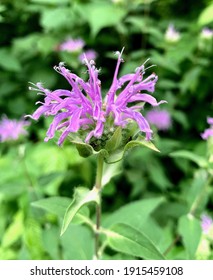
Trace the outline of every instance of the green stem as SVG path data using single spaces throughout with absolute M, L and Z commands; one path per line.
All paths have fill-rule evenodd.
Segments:
M 101 221 L 101 193 L 102 181 L 103 169 L 104 161 L 103 157 L 100 152 L 98 155 L 97 164 L 97 170 L 95 187 L 97 190 L 99 194 L 99 202 L 96 207 L 96 221 L 95 238 L 95 255 L 96 259 L 99 259 L 99 233 Z

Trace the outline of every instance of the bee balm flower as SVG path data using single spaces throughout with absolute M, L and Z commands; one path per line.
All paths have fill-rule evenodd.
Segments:
M 22 120 L 8 119 L 5 115 L 0 122 L 0 142 L 4 142 L 14 140 L 18 140 L 21 135 L 27 135 L 27 132 L 24 127 L 29 125 L 29 122 L 24 120 Z
M 173 24 L 170 24 L 167 29 L 165 34 L 165 38 L 168 42 L 172 42 L 170 43 L 176 42 L 180 40 L 180 34 L 175 28 Z
M 207 119 L 207 123 L 210 125 L 210 128 L 206 129 L 205 130 L 201 135 L 201 136 L 204 140 L 208 139 L 208 138 L 213 136 L 213 118 L 208 117 Z
M 150 123 L 156 126 L 158 130 L 168 130 L 170 128 L 171 124 L 171 117 L 167 110 L 151 110 L 147 113 L 146 117 L 149 122 Z
M 82 39 L 78 38 L 80 39 L 74 39 L 70 38 L 68 39 L 59 45 L 59 50 L 64 51 L 71 52 L 75 52 L 79 51 L 84 47 L 85 43 Z
M 140 131 L 144 132 L 147 140 L 151 140 L 152 131 L 147 121 L 140 111 L 146 102 L 153 106 L 157 106 L 165 101 L 157 102 L 155 98 L 149 94 L 143 92 L 154 92 L 155 87 L 158 77 L 154 73 L 144 79 L 145 67 L 143 64 L 135 70 L 135 73 L 127 74 L 119 78 L 118 77 L 119 68 L 122 61 L 122 52 L 117 52 L 118 58 L 112 83 L 104 99 L 101 92 L 101 82 L 98 77 L 99 71 L 95 66 L 94 60 L 88 61 L 85 55 L 84 61 L 88 70 L 88 80 L 85 81 L 73 73 L 66 69 L 63 63 L 53 68 L 65 78 L 71 87 L 70 90 L 58 89 L 51 91 L 45 88 L 39 83 L 29 89 L 38 91 L 44 93 L 44 102 L 37 102 L 40 106 L 30 117 L 38 121 L 41 115 L 54 117 L 52 122 L 47 132 L 46 141 L 54 137 L 56 131 L 58 130 L 62 132 L 58 142 L 59 146 L 63 143 L 66 137 L 71 137 L 75 134 L 86 143 L 90 143 L 97 139 L 110 137 L 109 133 L 115 130 L 119 126 L 125 129 L 131 121 L 136 123 Z

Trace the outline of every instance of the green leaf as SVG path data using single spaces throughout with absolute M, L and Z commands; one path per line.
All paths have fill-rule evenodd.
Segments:
M 109 183 L 112 178 L 117 175 L 121 172 L 121 163 L 119 162 L 117 162 L 113 164 L 104 164 L 104 167 L 102 181 L 102 186 L 104 186 Z
M 18 211 L 14 217 L 14 219 L 13 221 L 7 229 L 5 233 L 4 234 L 2 241 L 2 247 L 8 247 L 12 245 L 14 243 L 20 238 L 23 233 L 24 229 L 23 220 L 23 213 L 22 211 Z
M 178 230 L 183 239 L 183 242 L 185 247 L 188 254 L 189 259 L 194 259 L 195 254 L 200 241 L 202 231 L 201 228 L 200 221 L 199 221 L 194 217 L 192 215 L 188 214 L 189 215 L 185 215 L 180 218 L 178 226 Z
M 98 191 L 94 188 L 91 190 L 88 189 L 83 187 L 79 187 L 75 189 L 75 191 L 73 200 L 71 203 L 68 207 L 65 214 L 61 231 L 61 235 L 63 235 L 66 230 L 74 217 L 81 207 L 89 203 L 94 202 L 98 204 L 100 203 L 99 199 L 100 199 Z
M 60 239 L 58 238 L 59 234 L 59 229 L 57 226 L 53 225 L 50 226 L 45 228 L 42 232 L 43 248 L 44 246 L 45 251 L 49 254 L 52 259 L 56 260 L 60 259 L 60 252 L 59 243 Z
M 61 28 L 67 27 L 73 23 L 72 11 L 68 8 L 66 7 L 58 7 L 56 8 L 51 8 L 44 10 L 41 16 L 41 25 L 44 29 L 49 30 L 57 29 L 57 30 Z
M 29 0 L 34 3 L 45 4 L 49 4 L 53 5 L 64 4 L 69 3 L 69 0 Z
M 0 66 L 6 70 L 11 71 L 16 71 L 14 72 L 21 71 L 21 66 L 19 60 L 13 55 L 9 49 L 5 48 L 1 48 L 0 51 Z
M 91 32 L 94 37 L 97 35 L 100 30 L 106 27 L 115 26 L 120 22 L 125 15 L 127 11 L 123 7 L 106 3 L 96 2 L 98 3 L 91 3 L 87 5 L 83 4 L 80 8 L 80 4 L 79 6 L 79 10 L 82 14 L 82 15 L 88 22 L 91 28 Z
M 93 236 L 91 232 L 87 227 L 80 225 L 75 225 L 71 224 L 67 230 L 61 238 L 61 244 L 63 249 L 62 253 L 63 259 L 68 260 L 91 260 L 93 256 L 93 242 L 94 244 Z
M 94 154 L 95 152 L 91 145 L 87 144 L 82 142 L 72 141 L 73 145 L 74 143 L 78 151 L 80 156 L 86 158 Z
M 120 252 L 145 259 L 151 259 L 160 260 L 164 259 L 164 257 L 160 252 L 154 245 L 151 240 L 147 237 L 141 232 L 130 226 L 125 224 L 116 224 L 111 228 L 109 232 L 107 232 L 107 238 L 109 246 L 113 249 Z
M 200 15 L 198 20 L 198 24 L 203 26 L 208 24 L 213 21 L 213 4 L 212 2 L 209 6 L 204 9 Z
M 188 159 L 196 163 L 199 167 L 204 168 L 206 168 L 208 164 L 208 163 L 205 158 L 195 154 L 192 152 L 184 150 L 179 150 L 181 151 L 178 151 L 170 153 L 170 156 L 173 157 L 178 157 Z
M 120 147 L 122 140 L 122 128 L 120 127 L 118 127 L 115 131 L 110 139 L 106 142 L 105 149 L 110 152 L 111 151 L 115 150 Z
M 117 223 L 124 223 L 134 227 L 142 230 L 144 222 L 148 219 L 150 215 L 164 200 L 161 196 L 157 198 L 149 198 L 133 202 L 130 203 L 124 206 L 117 210 L 109 216 L 103 221 L 103 226 L 105 227 L 109 227 L 114 224 Z
M 130 141 L 121 149 L 116 150 L 115 152 L 110 154 L 110 155 L 105 158 L 107 159 L 105 159 L 107 163 L 114 163 L 119 161 L 122 160 L 125 154 L 129 149 L 139 146 L 146 147 L 152 150 L 159 152 L 159 151 L 152 142 L 144 140 L 142 137 L 139 137 L 135 140 Z
M 23 236 L 24 238 L 24 243 L 26 246 L 30 255 L 30 259 L 44 259 L 45 254 L 44 251 L 42 239 L 42 230 L 41 226 L 38 222 L 38 221 L 33 218 L 28 218 L 26 222 L 25 220 L 25 228 Z
M 58 216 L 59 217 L 63 218 L 67 208 L 71 202 L 72 201 L 70 198 L 64 197 L 50 197 L 48 198 L 42 199 L 31 203 L 32 206 L 45 210 Z

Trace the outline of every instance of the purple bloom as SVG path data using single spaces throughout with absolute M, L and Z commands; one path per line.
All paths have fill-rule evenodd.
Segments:
M 169 42 L 175 42 L 179 41 L 180 37 L 180 33 L 176 30 L 173 24 L 169 24 L 169 25 L 165 33 L 165 39 Z
M 210 128 L 206 129 L 205 130 L 201 135 L 201 136 L 204 140 L 208 139 L 208 138 L 213 136 L 213 118 L 209 117 L 207 118 L 207 122 L 210 126 Z
M 115 126 L 121 126 L 125 128 L 129 122 L 133 121 L 137 123 L 140 130 L 146 134 L 146 139 L 151 140 L 152 131 L 147 121 L 140 112 L 146 102 L 154 106 L 156 106 L 167 101 L 157 102 L 155 98 L 146 93 L 140 93 L 144 91 L 154 92 L 157 76 L 153 73 L 144 80 L 145 68 L 144 64 L 137 68 L 135 73 L 125 75 L 118 78 L 119 67 L 122 61 L 122 52 L 117 52 L 118 58 L 112 84 L 104 100 L 102 99 L 101 88 L 101 82 L 98 78 L 99 71 L 95 66 L 93 61 L 88 62 L 86 55 L 84 61 L 88 69 L 89 81 L 85 81 L 64 67 L 64 63 L 60 63 L 58 67 L 55 67 L 55 70 L 66 78 L 71 87 L 71 90 L 58 89 L 52 92 L 44 87 L 39 83 L 29 89 L 41 91 L 44 95 L 44 102 L 39 102 L 41 105 L 30 117 L 36 120 L 42 115 L 47 116 L 52 115 L 54 118 L 47 132 L 46 141 L 54 137 L 56 130 L 62 130 L 62 133 L 57 144 L 61 145 L 64 141 L 66 137 L 78 132 L 80 136 L 86 143 L 90 142 L 91 138 L 101 138 L 104 132 L 106 135 L 109 128 L 110 132 L 115 129 Z M 141 102 L 137 105 L 134 103 Z
M 30 124 L 28 121 L 24 120 L 14 120 L 8 119 L 5 115 L 0 122 L 0 142 L 4 142 L 12 140 L 16 140 L 22 135 L 27 135 L 27 132 L 24 127 L 29 125 Z
M 201 34 L 201 38 L 205 39 L 209 39 L 208 40 L 212 38 L 213 38 L 213 30 L 206 27 L 202 29 Z
M 201 223 L 202 231 L 206 234 L 208 233 L 213 224 L 213 222 L 212 218 L 207 215 L 203 214 L 205 215 L 202 215 L 201 219 Z
M 146 117 L 149 122 L 150 123 L 156 126 L 158 130 L 166 130 L 170 128 L 171 124 L 171 117 L 167 110 L 152 110 L 147 113 Z
M 84 47 L 85 43 L 82 39 L 78 38 L 79 39 L 74 39 L 70 38 L 68 39 L 59 45 L 59 50 L 71 52 L 75 52 L 80 50 Z
M 85 52 L 79 55 L 79 59 L 82 63 L 84 61 L 85 57 L 85 55 L 88 61 L 93 60 L 95 60 L 97 58 L 97 54 L 94 50 L 90 49 L 85 51 L 83 51 Z

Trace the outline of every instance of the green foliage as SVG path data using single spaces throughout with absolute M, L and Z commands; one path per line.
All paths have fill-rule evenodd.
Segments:
M 142 232 L 135 229 L 127 225 L 123 224 L 115 224 L 107 234 L 107 235 L 109 246 L 118 251 L 128 254 L 146 259 L 164 259 L 164 257 L 152 243 Z
M 204 9 L 200 15 L 199 20 L 198 18 L 198 23 L 201 25 L 205 25 L 211 23 L 213 20 L 213 3 L 211 4 Z
M 83 187 L 79 187 L 75 189 L 74 197 L 73 200 L 67 208 L 64 216 L 63 223 L 61 231 L 61 235 L 63 235 L 66 230 L 73 219 L 77 213 L 80 209 L 80 208 L 89 203 L 94 202 L 97 204 L 100 204 L 100 199 L 98 193 L 98 192 L 94 187 L 91 191 Z
M 189 258 L 190 259 L 194 259 L 194 256 L 198 246 L 201 236 L 201 228 L 200 223 L 197 219 L 190 215 L 186 215 L 188 216 L 183 216 L 180 218 L 178 227 L 180 235 L 182 236 L 184 245 L 185 245 Z

